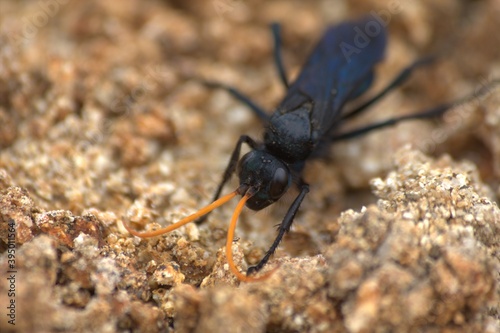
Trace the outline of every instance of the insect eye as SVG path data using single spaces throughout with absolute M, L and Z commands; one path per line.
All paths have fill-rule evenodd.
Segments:
M 282 168 L 277 168 L 273 176 L 273 178 L 270 185 L 269 193 L 272 198 L 277 198 L 281 197 L 281 196 L 287 188 L 288 187 L 289 179 L 288 174 L 286 170 Z

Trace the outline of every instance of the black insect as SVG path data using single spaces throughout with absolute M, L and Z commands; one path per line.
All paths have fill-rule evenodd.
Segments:
M 367 91 L 374 79 L 374 66 L 383 59 L 386 43 L 386 32 L 382 22 L 375 16 L 367 16 L 357 21 L 347 22 L 329 28 L 314 49 L 296 80 L 289 85 L 280 54 L 280 27 L 276 24 L 272 25 L 274 41 L 274 56 L 281 80 L 288 90 L 286 96 L 271 115 L 234 88 L 219 83 L 205 82 L 208 86 L 224 89 L 248 106 L 262 121 L 265 128 L 263 142 L 257 142 L 245 134 L 240 137 L 233 151 L 228 165 L 213 198 L 213 203 L 194 214 L 166 228 L 150 232 L 141 233 L 127 228 L 132 234 L 142 237 L 153 237 L 173 230 L 204 215 L 199 222 L 212 210 L 238 195 L 243 196 L 236 208 L 229 228 L 226 246 L 226 252 L 231 270 L 241 281 L 254 281 L 267 277 L 256 278 L 251 276 L 263 268 L 277 248 L 283 237 L 290 229 L 297 212 L 310 187 L 302 177 L 305 162 L 327 144 L 363 135 L 373 130 L 393 125 L 406 120 L 438 117 L 453 106 L 478 96 L 482 91 L 453 103 L 446 103 L 425 111 L 385 120 L 347 132 L 339 132 L 339 128 L 348 120 L 360 114 L 387 93 L 407 80 L 414 69 L 434 61 L 431 57 L 417 61 L 406 68 L 384 89 L 366 102 L 351 110 L 344 110 L 347 103 L 359 97 Z M 277 236 L 265 255 L 258 264 L 249 268 L 246 276 L 238 271 L 232 259 L 232 244 L 236 222 L 244 205 L 253 210 L 260 210 L 279 200 L 292 184 L 298 187 L 299 193 L 289 208 L 279 227 Z M 240 183 L 237 190 L 219 199 L 224 186 L 236 170 Z M 240 159 L 240 153 L 243 142 L 253 149 Z

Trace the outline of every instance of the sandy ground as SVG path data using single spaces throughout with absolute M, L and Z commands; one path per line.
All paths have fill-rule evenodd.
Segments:
M 449 111 L 443 119 L 407 123 L 334 145 L 324 157 L 309 162 L 303 176 L 312 185 L 291 230 L 265 270 L 280 267 L 265 282 L 240 283 L 228 269 L 224 248 L 227 226 L 236 203 L 230 203 L 214 212 L 203 225 L 189 224 L 166 235 L 144 240 L 129 235 L 121 223 L 128 220 L 135 229 L 148 230 L 167 225 L 207 205 L 221 177 L 238 137 L 244 133 L 260 140 L 262 126 L 246 107 L 223 91 L 205 87 L 194 78 L 204 78 L 235 86 L 271 112 L 285 93 L 274 67 L 269 22 L 282 23 L 284 63 L 292 79 L 327 25 L 373 11 L 388 21 L 389 43 L 385 61 L 377 67 L 377 79 L 368 97 L 384 87 L 404 67 L 428 54 L 441 54 L 435 63 L 416 72 L 410 80 L 353 122 L 352 127 L 454 101 L 479 91 L 500 75 L 500 3 L 496 1 L 271 1 L 218 0 L 202 1 L 0 1 L 0 303 L 1 332 L 489 332 L 500 332 L 500 211 L 497 205 L 500 192 L 500 87 L 490 86 L 487 93 Z M 240 219 L 233 248 L 235 259 L 241 271 L 260 260 L 274 238 L 276 229 L 296 191 L 263 212 L 245 211 Z M 228 185 L 225 194 L 237 186 L 236 179 Z

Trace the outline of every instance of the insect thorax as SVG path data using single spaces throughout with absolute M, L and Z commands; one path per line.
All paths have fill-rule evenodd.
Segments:
M 271 116 L 269 124 L 266 128 L 264 136 L 265 147 L 274 155 L 290 163 L 305 160 L 310 155 L 314 148 L 314 142 L 312 134 L 312 129 L 309 117 L 310 113 L 309 108 L 301 107 L 293 111 L 285 113 L 276 112 Z

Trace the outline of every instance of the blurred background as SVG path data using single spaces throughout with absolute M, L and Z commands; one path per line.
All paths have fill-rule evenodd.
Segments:
M 500 77 L 500 2 L 496 0 L 456 1 L 409 0 L 301 1 L 229 0 L 155 1 L 151 0 L 87 1 L 67 0 L 10 1 L 0 0 L 0 190 L 16 185 L 27 190 L 38 210 L 68 210 L 77 215 L 93 212 L 112 225 L 124 215 L 139 228 L 153 222 L 165 224 L 192 212 L 208 202 L 221 177 L 238 137 L 244 133 L 260 140 L 262 126 L 246 107 L 223 91 L 208 89 L 196 80 L 203 78 L 235 86 L 271 113 L 286 92 L 279 79 L 274 65 L 272 37 L 269 26 L 272 21 L 281 23 L 284 63 L 291 80 L 298 74 L 305 59 L 328 25 L 374 13 L 386 21 L 389 38 L 385 61 L 376 67 L 377 79 L 365 98 L 380 90 L 406 66 L 430 53 L 440 55 L 435 63 L 417 71 L 410 80 L 353 122 L 354 127 L 390 117 L 422 110 L 472 94 Z M 498 197 L 500 173 L 500 115 L 498 93 L 455 108 L 440 121 L 414 121 L 335 145 L 324 158 L 311 161 L 305 170 L 305 178 L 311 185 L 311 192 L 302 207 L 293 230 L 278 252 L 293 255 L 315 254 L 335 236 L 339 213 L 349 208 L 358 209 L 376 200 L 370 192 L 370 179 L 385 176 L 393 166 L 394 152 L 408 144 L 432 156 L 448 153 L 455 159 L 470 161 L 478 167 L 483 180 Z M 254 260 L 260 256 L 274 237 L 273 226 L 280 221 L 292 198 L 261 213 L 244 213 L 239 233 L 255 244 Z M 199 231 L 212 256 L 223 242 L 231 208 L 222 208 Z M 200 284 L 201 273 L 188 281 L 194 285 Z M 226 191 L 237 187 L 233 181 Z

